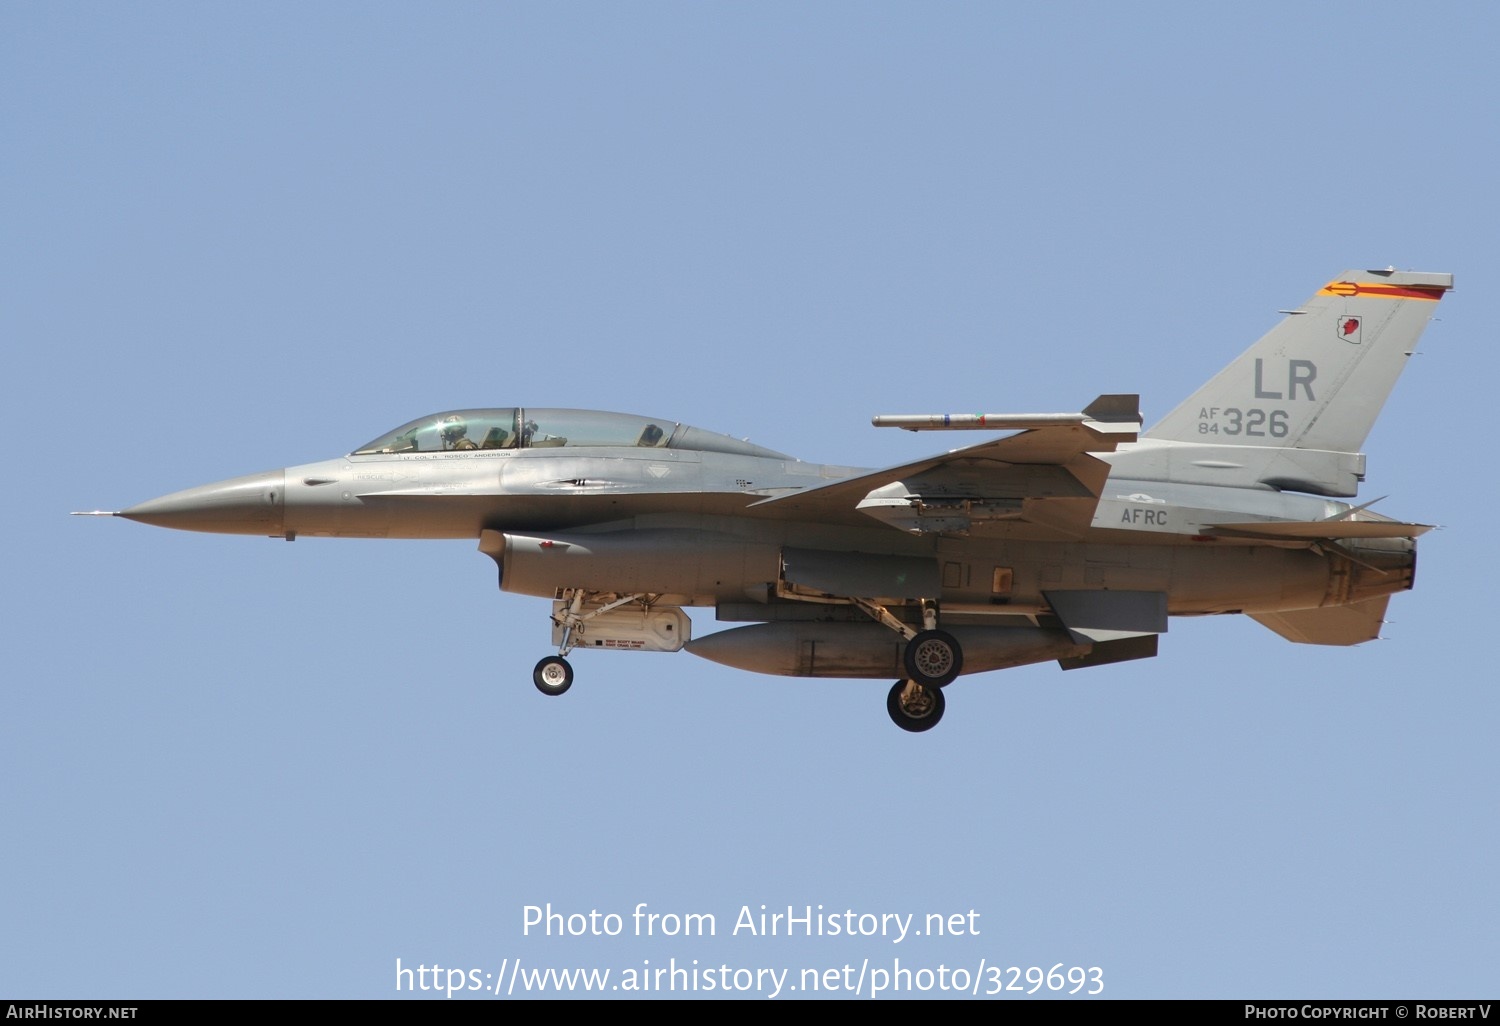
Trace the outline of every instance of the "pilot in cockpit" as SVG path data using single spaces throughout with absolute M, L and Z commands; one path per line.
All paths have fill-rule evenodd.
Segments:
M 445 418 L 441 431 L 441 436 L 445 450 L 473 450 L 479 448 L 478 444 L 471 439 L 467 437 L 467 425 L 463 418 L 455 415 Z

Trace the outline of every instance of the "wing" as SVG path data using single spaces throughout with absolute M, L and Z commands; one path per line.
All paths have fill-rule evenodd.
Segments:
M 1103 409 L 1103 397 L 1081 414 L 987 417 L 963 426 L 1002 428 L 1033 421 L 1040 424 L 1014 435 L 756 503 L 750 509 L 758 514 L 830 523 L 867 524 L 869 516 L 898 529 L 918 534 L 1024 534 L 1037 537 L 1076 537 L 1088 530 L 1110 467 L 1092 454 L 1114 451 L 1118 443 L 1135 441 L 1140 419 L 1132 396 L 1129 411 L 1123 411 L 1117 397 L 1110 397 L 1110 420 L 1095 419 L 1089 413 Z

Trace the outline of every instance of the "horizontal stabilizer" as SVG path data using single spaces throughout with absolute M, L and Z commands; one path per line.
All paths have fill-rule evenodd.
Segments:
M 1340 646 L 1350 646 L 1378 638 L 1389 599 L 1386 595 L 1343 606 L 1334 606 L 1286 612 L 1250 614 L 1253 619 L 1285 638 L 1295 643 Z

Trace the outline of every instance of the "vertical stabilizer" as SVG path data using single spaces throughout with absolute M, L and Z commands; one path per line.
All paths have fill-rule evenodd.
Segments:
M 1145 434 L 1142 438 L 1218 445 L 1305 449 L 1341 453 L 1359 452 L 1375 420 L 1443 294 L 1453 287 L 1452 274 L 1378 270 L 1348 271 L 1326 285 Z

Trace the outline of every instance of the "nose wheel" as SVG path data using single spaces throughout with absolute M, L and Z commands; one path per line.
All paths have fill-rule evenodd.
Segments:
M 887 703 L 888 712 L 893 722 L 902 729 L 911 732 L 923 732 L 937 725 L 943 715 L 946 703 L 944 693 L 936 687 L 925 687 L 911 680 L 898 680 L 890 690 Z
M 533 681 L 538 690 L 549 696 L 559 696 L 566 692 L 572 685 L 574 674 L 571 666 L 568 661 L 560 656 L 549 656 L 538 662 L 533 673 Z

